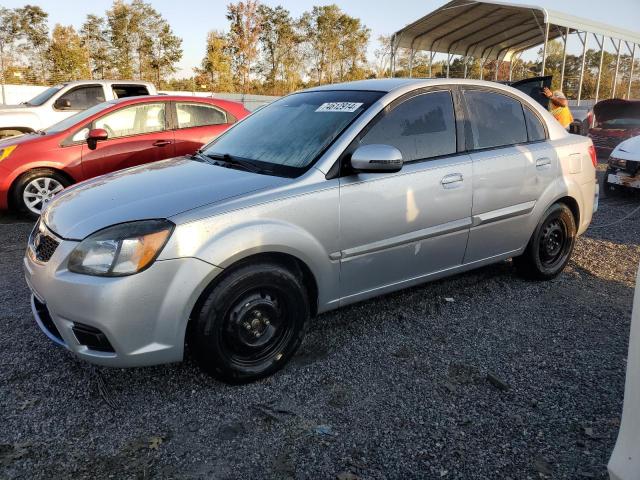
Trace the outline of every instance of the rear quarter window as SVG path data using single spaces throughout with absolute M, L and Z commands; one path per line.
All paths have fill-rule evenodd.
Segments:
M 546 139 L 546 132 L 544 126 L 539 118 L 532 110 L 525 106 L 523 106 L 528 136 L 528 141 L 540 141 Z
M 520 102 L 506 95 L 482 90 L 465 90 L 464 95 L 469 115 L 469 121 L 472 137 L 472 144 L 474 149 L 492 148 L 528 142 L 527 130 L 522 106 Z

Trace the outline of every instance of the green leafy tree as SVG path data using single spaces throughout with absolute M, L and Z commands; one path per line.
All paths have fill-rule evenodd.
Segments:
M 365 77 L 365 71 L 362 66 L 366 60 L 366 50 L 370 33 L 369 29 L 363 25 L 360 20 L 347 15 L 336 5 L 314 6 L 311 11 L 303 14 L 301 20 L 301 25 L 306 41 L 308 56 L 310 60 L 310 73 L 318 84 L 357 79 Z
M 107 21 L 112 53 L 112 62 L 118 75 L 122 78 L 135 78 L 154 81 L 159 84 L 163 82 L 166 77 L 176 71 L 176 65 L 182 57 L 181 39 L 174 35 L 167 21 L 149 4 L 141 0 L 133 0 L 130 4 L 120 0 L 115 0 L 111 9 L 107 11 Z
M 51 41 L 48 48 L 47 54 L 50 64 L 50 70 L 53 82 L 75 80 L 86 78 L 90 75 L 89 58 L 86 49 L 82 46 L 81 39 L 72 26 L 68 26 L 56 25 L 53 30 Z
M 232 71 L 239 79 L 242 92 L 246 92 L 249 86 L 250 76 L 258 56 L 258 42 L 260 34 L 260 25 L 259 4 L 257 0 L 247 0 L 245 1 L 240 1 L 234 4 L 229 4 L 227 8 L 227 18 L 230 22 L 229 45 L 232 61 Z
M 233 81 L 231 75 L 231 64 L 232 60 L 230 54 L 227 36 L 223 33 L 218 31 L 210 31 L 207 36 L 206 54 L 201 63 L 201 68 L 195 70 L 198 77 L 197 84 L 203 85 L 211 91 L 229 91 L 233 89 Z
M 86 50 L 90 60 L 90 65 L 93 78 L 103 79 L 109 76 L 111 68 L 109 33 L 106 27 L 106 22 L 104 18 L 93 14 L 89 14 L 80 31 L 81 41 L 82 46 Z
M 297 28 L 297 23 L 291 16 L 289 11 L 280 6 L 273 8 L 261 4 L 258 9 L 260 20 L 260 31 L 259 38 L 262 54 L 262 59 L 260 63 L 260 69 L 263 73 L 265 78 L 265 89 L 272 94 L 281 94 L 295 89 L 301 83 L 303 62 L 301 47 L 302 40 Z

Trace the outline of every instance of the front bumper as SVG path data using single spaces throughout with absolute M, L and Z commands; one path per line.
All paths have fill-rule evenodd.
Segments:
M 632 175 L 620 169 L 609 169 L 606 173 L 607 177 L 606 178 L 607 183 L 617 185 L 628 188 L 640 188 L 640 174 Z
M 23 259 L 26 280 L 33 294 L 32 309 L 37 324 L 52 341 L 67 348 L 79 357 L 95 364 L 118 367 L 132 367 L 182 361 L 186 326 L 191 312 L 200 294 L 222 269 L 195 258 L 185 258 L 157 261 L 147 270 L 131 276 L 109 278 L 77 274 L 66 270 L 67 258 L 78 242 L 62 240 L 48 262 L 38 262 L 28 252 Z M 91 331 L 95 338 L 102 338 L 102 344 L 93 343 Z M 109 348 L 102 348 L 106 344 Z

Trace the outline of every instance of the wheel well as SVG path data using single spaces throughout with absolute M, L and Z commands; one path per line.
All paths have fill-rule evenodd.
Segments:
M 11 209 L 15 207 L 15 189 L 20 180 L 26 175 L 36 170 L 49 170 L 54 172 L 66 178 L 71 184 L 76 183 L 73 177 L 72 177 L 67 173 L 59 169 L 54 168 L 50 167 L 34 167 L 20 174 L 13 182 L 10 187 L 8 196 L 9 208 Z
M 300 276 L 308 293 L 311 312 L 311 316 L 316 316 L 318 307 L 318 289 L 315 277 L 309 268 L 303 261 L 292 255 L 279 252 L 265 252 L 246 257 L 229 266 L 207 286 L 198 299 L 191 312 L 190 319 L 193 319 L 211 291 L 225 276 L 246 264 L 260 262 L 268 262 L 280 265 L 290 270 Z
M 564 203 L 571 211 L 573 215 L 574 219 L 576 223 L 576 229 L 578 229 L 580 224 L 580 213 L 578 203 L 573 197 L 567 196 L 558 199 L 556 203 Z

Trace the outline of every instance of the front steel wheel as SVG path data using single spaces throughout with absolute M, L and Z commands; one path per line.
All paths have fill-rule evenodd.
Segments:
M 576 234 L 576 223 L 572 212 L 564 203 L 556 203 L 549 208 L 535 230 L 524 252 L 521 256 L 514 258 L 514 263 L 519 272 L 525 277 L 538 280 L 549 280 L 560 274 L 565 267 L 569 260 L 575 244 Z
M 303 338 L 310 312 L 307 294 L 299 274 L 275 264 L 261 263 L 255 265 L 248 264 L 224 275 L 207 296 L 195 319 L 193 346 L 197 361 L 204 370 L 221 380 L 230 383 L 243 383 L 253 381 L 272 374 L 283 366 L 297 350 Z

